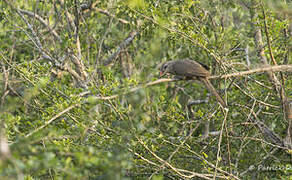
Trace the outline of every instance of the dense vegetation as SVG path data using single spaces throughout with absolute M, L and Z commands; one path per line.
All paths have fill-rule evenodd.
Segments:
M 1 2 L 0 21 L 0 60 L 1 64 L 0 93 L 0 179 L 187 179 L 191 178 L 216 179 L 288 179 L 292 172 L 291 160 L 292 148 L 292 80 L 291 75 L 292 51 L 292 2 L 288 0 L 238 0 L 234 1 L 218 0 L 205 1 L 201 0 L 126 0 L 91 0 L 86 1 L 76 0 L 44 0 L 40 1 L 24 0 L 5 0 Z M 208 65 L 212 74 L 211 81 L 228 105 L 227 109 L 222 108 L 199 81 L 174 80 L 171 76 L 159 80 L 159 66 L 169 60 L 190 58 Z M 263 70 L 274 66 L 274 71 Z

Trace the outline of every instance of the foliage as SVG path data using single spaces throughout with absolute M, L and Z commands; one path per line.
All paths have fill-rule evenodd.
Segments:
M 0 20 L 1 56 L 0 150 L 0 179 L 7 179 L 160 179 L 217 178 L 250 179 L 283 179 L 291 177 L 291 154 L 287 153 L 290 146 L 285 146 L 267 135 L 276 134 L 281 141 L 290 137 L 287 133 L 291 122 L 286 116 L 284 103 L 291 97 L 292 85 L 291 72 L 273 72 L 275 79 L 267 73 L 213 80 L 211 81 L 228 103 L 228 111 L 220 108 L 214 97 L 210 97 L 199 81 L 180 81 L 150 85 L 144 84 L 157 80 L 161 63 L 171 59 L 191 58 L 210 66 L 212 74 L 221 75 L 253 69 L 270 65 L 284 65 L 292 63 L 292 22 L 291 1 L 282 1 L 280 5 L 271 0 L 263 1 L 240 0 L 236 1 L 213 0 L 209 1 L 192 0 L 182 1 L 149 0 L 73 1 L 12 1 L 4 0 L 1 4 Z M 207 124 L 216 136 L 203 137 Z M 189 107 L 191 100 L 203 100 L 198 104 Z M 264 132 L 260 122 L 270 130 Z

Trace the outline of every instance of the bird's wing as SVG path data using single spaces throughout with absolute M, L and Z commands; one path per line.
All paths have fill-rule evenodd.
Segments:
M 180 62 L 175 64 L 177 67 L 174 69 L 184 69 L 184 70 L 183 74 L 177 74 L 180 75 L 190 77 L 206 77 L 210 76 L 210 75 L 209 71 L 205 69 L 202 65 L 195 61 L 191 60 L 182 60 L 177 62 Z

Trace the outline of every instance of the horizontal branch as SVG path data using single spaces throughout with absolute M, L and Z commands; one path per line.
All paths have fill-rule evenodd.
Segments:
M 148 86 L 153 86 L 151 85 L 159 84 L 165 82 L 169 82 L 176 81 L 179 79 L 159 79 L 157 80 L 152 82 L 146 83 L 147 84 L 141 86 L 135 87 L 126 92 L 123 93 L 110 96 L 104 96 L 106 97 L 99 96 L 95 96 L 96 100 L 108 100 L 116 98 L 121 95 L 124 95 L 129 93 L 134 92 L 140 89 L 144 88 Z M 80 94 L 80 96 L 84 96 L 90 94 L 90 92 L 88 91 L 85 92 Z
M 271 66 L 262 68 L 252 69 L 254 70 L 245 71 L 229 74 L 217 76 L 212 76 L 208 79 L 226 78 L 233 77 L 243 76 L 256 73 L 260 72 L 264 72 L 271 71 L 276 72 L 283 71 L 281 72 L 288 71 L 292 71 L 292 65 L 279 65 L 277 66 Z
M 292 71 L 292 65 L 280 65 L 278 66 L 272 66 L 263 68 L 259 68 L 247 71 L 243 71 L 235 73 L 218 76 L 210 76 L 209 79 L 220 79 L 234 77 L 244 76 L 260 72 L 271 71 L 277 72 L 278 71 Z M 103 97 L 99 96 L 94 96 L 99 100 L 108 100 L 116 98 L 121 95 L 122 95 L 137 91 L 137 90 L 150 86 L 158 84 L 165 82 L 169 82 L 178 81 L 181 79 L 176 79 L 162 78 L 164 79 L 159 79 L 145 84 L 137 87 L 135 87 L 126 92 L 123 93 L 110 96 Z

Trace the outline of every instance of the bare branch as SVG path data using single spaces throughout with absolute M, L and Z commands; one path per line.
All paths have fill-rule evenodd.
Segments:
M 216 166 L 214 173 L 214 178 L 212 179 L 216 179 L 215 176 L 216 178 L 217 168 L 219 163 L 221 156 L 220 158 L 220 153 L 222 138 L 224 126 L 227 120 L 228 110 L 228 108 L 225 112 L 224 110 L 224 119 L 222 124 L 221 127 L 219 138 L 219 140 L 217 152 L 217 158 L 215 168 Z
M 26 137 L 28 137 L 35 133 L 44 128 L 58 118 L 64 114 L 68 112 L 72 109 L 76 107 L 77 106 L 79 105 L 77 104 L 73 105 L 72 105 L 67 108 L 59 113 L 57 114 L 49 120 L 45 122 L 45 124 L 39 127 L 30 133 L 25 136 Z
M 105 66 L 109 65 L 110 64 L 116 59 L 123 49 L 124 49 L 131 43 L 138 33 L 137 31 L 133 31 L 131 32 L 130 32 L 129 36 L 120 44 L 116 51 L 117 52 L 115 52 L 102 64 Z
M 286 103 L 286 114 L 288 122 L 288 125 L 285 139 L 284 140 L 284 146 L 290 149 L 292 149 L 292 100 L 288 100 Z
M 280 71 L 292 71 L 292 65 L 281 65 L 277 66 L 273 66 L 262 68 L 252 69 L 254 70 L 245 71 L 229 74 L 224 75 L 220 76 L 212 76 L 208 78 L 210 79 L 221 79 L 233 77 L 238 77 L 256 73 L 260 72 L 271 71 L 275 72 Z M 96 96 L 95 98 L 99 99 L 100 100 L 108 100 L 116 98 L 122 95 L 137 91 L 137 90 L 150 86 L 158 84 L 165 82 L 169 82 L 178 81 L 181 79 L 159 79 L 157 80 L 152 82 L 146 83 L 147 84 L 141 86 L 135 87 L 126 92 L 123 93 L 105 97 Z M 89 94 L 87 93 L 83 94 L 85 95 Z
M 56 60 L 54 59 L 44 50 L 40 40 L 39 39 L 36 33 L 32 27 L 32 26 L 23 15 L 21 12 L 16 9 L 17 14 L 19 14 L 19 15 L 26 24 L 27 26 L 30 30 L 33 36 L 32 38 L 26 31 L 24 31 L 27 35 L 32 41 L 38 50 L 42 55 L 44 59 L 47 59 L 51 61 L 55 64 L 58 64 Z
M 200 178 L 207 179 L 211 180 L 210 176 L 213 176 L 210 174 L 202 174 L 194 172 L 189 171 L 187 170 L 179 169 L 173 166 L 169 163 L 161 158 L 156 154 L 148 148 L 148 147 L 140 138 L 136 137 L 139 143 L 148 151 L 160 162 L 164 164 L 171 169 L 176 173 L 181 176 L 185 178 L 189 178 L 200 177 Z M 222 176 L 221 177 L 221 178 L 228 179 L 228 177 Z
M 60 41 L 61 41 L 61 39 L 57 32 L 51 28 L 49 24 L 47 23 L 46 22 L 42 17 L 37 14 L 26 10 L 20 9 L 17 10 L 20 11 L 20 12 L 29 16 L 34 17 L 46 27 L 47 27 L 51 34 Z
M 277 66 L 270 66 L 262 68 L 253 69 L 253 70 L 237 72 L 237 73 L 228 74 L 220 76 L 212 76 L 208 79 L 226 78 L 235 77 L 243 76 L 256 73 L 263 72 L 277 72 L 282 71 L 282 72 L 286 71 L 291 72 L 292 70 L 292 65 L 279 65 Z
M 125 24 L 129 24 L 130 22 L 126 20 L 119 18 L 118 19 L 115 15 L 111 14 L 106 10 L 105 10 L 98 8 L 94 7 L 93 9 L 98 12 L 108 16 L 116 19 L 122 23 Z

